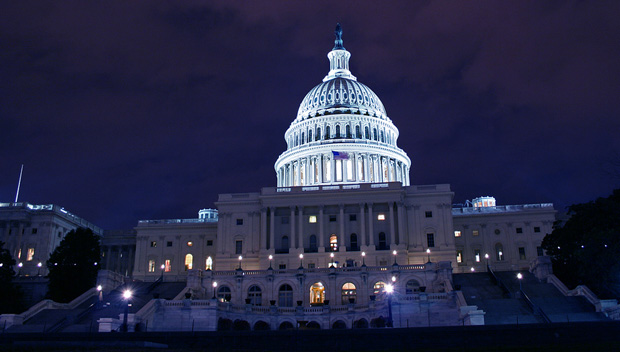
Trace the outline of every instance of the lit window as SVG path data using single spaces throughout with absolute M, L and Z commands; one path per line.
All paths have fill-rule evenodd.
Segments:
M 188 248 L 189 247 L 193 246 L 193 242 L 192 241 L 188 241 L 187 244 Z
M 480 249 L 476 249 L 475 248 L 474 253 L 475 262 L 480 262 L 481 260 L 481 253 Z
M 187 254 L 185 258 L 185 270 L 191 270 L 193 267 L 193 255 L 191 254 Z
M 345 283 L 342 287 L 341 293 L 342 297 L 342 304 L 344 304 L 355 303 L 356 299 L 356 286 L 352 283 Z
M 218 300 L 221 302 L 230 302 L 232 297 L 230 288 L 226 286 L 221 286 L 218 290 Z
M 312 285 L 310 289 L 310 303 L 313 304 L 320 304 L 324 303 L 325 295 L 325 291 L 324 286 L 322 283 L 318 282 Z
M 456 254 L 457 263 L 462 263 L 463 261 L 463 252 L 462 250 L 458 250 L 457 249 Z
M 211 256 L 209 256 L 206 260 L 206 270 L 213 270 L 213 260 Z
M 378 214 L 377 219 L 380 221 L 384 221 L 385 219 L 385 214 Z
M 338 240 L 337 235 L 333 234 L 330 237 L 330 248 L 332 252 L 334 252 L 338 250 Z
M 165 262 L 165 272 L 170 272 L 171 270 L 171 261 L 170 259 L 166 259 Z
M 454 231 L 455 238 L 456 237 L 461 237 L 462 234 L 461 231 Z
M 375 296 L 377 301 L 378 300 L 382 300 L 384 295 L 385 291 L 384 292 L 385 283 L 381 281 L 379 281 L 373 285 L 373 293 Z
M 342 160 L 335 160 L 336 181 L 338 182 L 342 181 Z
M 28 248 L 27 257 L 27 261 L 32 261 L 34 256 L 35 250 L 34 248 Z
M 310 217 L 309 215 L 309 223 L 316 223 L 317 221 L 317 217 L 315 215 L 311 215 Z
M 478 236 L 479 235 L 479 231 L 477 230 L 473 230 L 472 233 L 473 236 Z
M 150 246 L 153 247 L 157 247 L 157 242 L 155 241 L 151 241 Z
M 148 272 L 155 272 L 155 260 L 149 260 L 148 265 Z
M 18 252 L 18 259 L 21 259 L 21 254 L 22 252 L 21 247 Z

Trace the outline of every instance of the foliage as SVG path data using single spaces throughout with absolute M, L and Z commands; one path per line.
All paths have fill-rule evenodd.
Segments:
M 570 287 L 582 284 L 586 285 L 600 296 L 607 296 L 620 297 L 620 188 L 613 191 L 611 196 L 586 203 L 569 206 L 570 219 L 564 224 L 556 222 L 553 232 L 545 237 L 542 244 L 548 255 L 552 257 L 554 273 Z
M 2 265 L 0 268 L 0 313 L 20 313 L 23 309 L 23 305 L 21 301 L 22 295 L 21 289 L 12 282 L 15 275 L 13 268 L 16 262 L 12 257 L 9 251 L 4 248 L 4 242 L 0 241 L 0 262 Z
M 54 251 L 47 262 L 49 284 L 48 296 L 53 300 L 59 302 L 69 302 L 91 288 L 95 286 L 97 274 L 101 258 L 100 249 L 100 238 L 89 229 L 83 228 L 79 228 L 69 232 Z

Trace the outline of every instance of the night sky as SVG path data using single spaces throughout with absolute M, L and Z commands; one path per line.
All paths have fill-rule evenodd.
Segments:
M 181 1 L 19 1 L 0 3 L 0 202 L 13 202 L 21 163 L 25 164 L 20 200 L 38 204 L 54 203 L 106 229 L 132 228 L 139 219 L 194 218 L 200 208 L 213 207 L 219 193 L 252 192 L 277 184 L 273 163 L 286 146 L 283 137 L 306 93 L 327 75 L 336 22 L 342 23 L 344 46 L 351 54 L 351 72 L 379 96 L 400 133 L 398 144 L 412 159 L 411 184 L 451 183 L 455 204 L 482 195 L 496 196 L 499 205 L 553 202 L 560 211 L 571 204 L 606 196 L 620 185 L 620 177 L 609 172 L 620 159 L 620 1 L 407 1 L 399 2 L 359 1 L 215 2 Z

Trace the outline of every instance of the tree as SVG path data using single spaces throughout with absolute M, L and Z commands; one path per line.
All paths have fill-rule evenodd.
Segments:
M 49 273 L 48 296 L 53 300 L 59 302 L 68 302 L 72 300 L 89 289 L 95 286 L 101 258 L 100 249 L 100 238 L 89 229 L 83 228 L 79 228 L 69 232 L 54 251 L 47 262 L 47 266 Z
M 4 242 L 0 241 L 0 314 L 5 313 L 19 313 L 23 311 L 22 294 L 21 289 L 12 282 L 15 275 L 13 268 L 16 262 L 12 257 L 9 251 L 4 248 Z
M 605 297 L 620 297 L 620 188 L 613 191 L 611 196 L 586 203 L 571 205 L 569 209 L 570 219 L 564 224 L 556 222 L 553 232 L 545 237 L 542 244 L 547 253 L 551 257 L 555 274 L 570 287 L 582 284 L 586 285 L 599 295 Z

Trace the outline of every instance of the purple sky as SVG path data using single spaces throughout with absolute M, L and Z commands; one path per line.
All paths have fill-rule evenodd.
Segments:
M 333 46 L 335 23 L 342 23 L 344 45 L 351 53 L 351 72 L 381 98 L 388 113 L 400 132 L 398 144 L 412 158 L 412 184 L 451 183 L 456 204 L 480 195 L 494 195 L 500 204 L 552 202 L 559 208 L 605 196 L 620 185 L 620 178 L 605 173 L 620 156 L 620 1 L 461 1 L 389 2 L 389 6 L 377 1 L 274 2 L 122 1 L 4 1 L 0 5 L 0 202 L 13 202 L 21 163 L 25 164 L 20 200 L 35 203 L 54 203 L 106 229 L 131 228 L 140 219 L 195 218 L 199 209 L 213 206 L 218 193 L 251 192 L 275 185 L 274 162 L 286 146 L 283 137 L 306 93 L 321 81 L 329 69 L 326 55 Z

